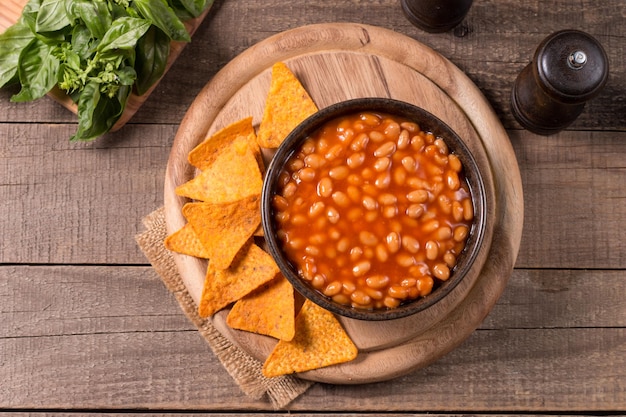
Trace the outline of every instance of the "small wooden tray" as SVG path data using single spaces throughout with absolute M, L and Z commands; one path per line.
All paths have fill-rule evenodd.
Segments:
M 21 15 L 22 11 L 28 0 L 3 0 L 0 10 L 0 33 L 4 32 L 7 28 L 17 22 Z M 139 96 L 132 92 L 127 103 L 125 109 L 120 118 L 112 128 L 111 131 L 116 131 L 126 124 L 139 109 L 148 98 L 160 81 L 159 79 L 145 94 Z M 77 114 L 77 106 L 65 93 L 57 88 L 54 88 L 48 95 L 72 112 Z M 187 44 L 186 42 L 171 42 L 170 53 L 164 74 L 164 76 Z M 210 6 L 203 14 L 194 19 L 184 22 L 185 26 L 190 34 L 193 35 L 206 16 L 210 8 Z
M 460 286 L 451 299 L 418 317 L 409 317 L 391 322 L 365 322 L 340 318 L 346 330 L 359 348 L 358 358 L 351 362 L 300 374 L 304 379 L 339 384 L 375 382 L 390 379 L 427 365 L 460 344 L 478 327 L 500 296 L 512 271 L 520 244 L 523 216 L 523 205 L 521 181 L 516 159 L 507 135 L 488 103 L 475 85 L 455 66 L 433 50 L 412 39 L 389 30 L 358 24 L 320 24 L 295 29 L 274 36 L 250 48 L 225 66 L 199 94 L 188 111 L 179 128 L 168 163 L 165 181 L 165 208 L 168 233 L 173 233 L 186 223 L 180 211 L 186 200 L 175 195 L 174 188 L 194 177 L 194 170 L 187 162 L 187 153 L 209 134 L 243 117 L 252 116 L 255 124 L 260 122 L 270 81 L 272 64 L 282 60 L 291 68 L 320 108 L 345 99 L 369 96 L 392 97 L 422 106 L 442 119 L 468 141 L 474 154 L 486 161 L 492 172 L 487 180 L 495 203 L 489 227 L 492 245 L 486 245 L 475 279 Z M 230 329 L 225 323 L 225 311 L 213 317 L 213 322 L 220 332 L 260 361 L 265 360 L 276 341 L 270 338 Z M 176 264 L 191 295 L 197 302 L 200 298 L 207 262 L 187 256 L 175 254 Z

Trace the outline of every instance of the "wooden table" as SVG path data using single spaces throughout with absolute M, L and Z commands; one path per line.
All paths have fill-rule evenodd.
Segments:
M 296 0 L 218 0 L 186 49 L 145 104 L 124 128 L 87 145 L 67 142 L 76 127 L 75 116 L 48 98 L 31 103 L 9 103 L 16 87 L 0 90 L 0 413 L 41 415 L 68 412 L 97 415 L 138 411 L 147 414 L 186 413 L 279 415 L 266 400 L 249 400 L 229 376 L 148 263 L 133 237 L 143 229 L 141 218 L 162 205 L 165 167 L 178 126 L 197 93 L 225 64 L 251 46 L 276 33 L 312 23 L 357 22 L 392 29 L 432 47 L 464 71 L 486 96 L 509 134 L 519 164 L 524 188 L 525 218 L 521 246 L 514 271 L 503 294 L 485 321 L 461 346 L 428 367 L 390 381 L 366 385 L 316 384 L 286 408 L 293 414 L 375 415 L 433 414 L 626 414 L 626 133 L 626 5 L 620 0 L 589 2 L 509 0 L 475 1 L 465 21 L 451 32 L 431 35 L 412 26 L 403 16 L 398 0 L 313 2 Z M 522 130 L 510 111 L 511 85 L 542 39 L 554 30 L 576 27 L 595 36 L 608 51 L 611 73 L 607 86 L 569 129 L 548 138 Z

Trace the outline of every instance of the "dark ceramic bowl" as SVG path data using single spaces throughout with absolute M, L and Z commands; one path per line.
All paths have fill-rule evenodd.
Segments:
M 262 195 L 261 209 L 263 229 L 269 252 L 274 258 L 283 274 L 300 294 L 324 308 L 336 314 L 354 319 L 376 321 L 402 318 L 425 310 L 444 299 L 466 276 L 477 256 L 485 235 L 486 201 L 485 187 L 480 169 L 464 141 L 445 123 L 424 109 L 408 103 L 386 98 L 362 98 L 341 102 L 322 109 L 305 120 L 291 132 L 277 150 L 267 169 Z M 276 234 L 276 226 L 273 216 L 272 199 L 276 192 L 277 179 L 287 160 L 306 138 L 327 122 L 338 117 L 356 113 L 362 111 L 385 113 L 405 118 L 418 124 L 422 131 L 431 132 L 436 136 L 444 139 L 451 153 L 456 154 L 463 164 L 463 173 L 469 188 L 474 208 L 474 217 L 466 243 L 465 248 L 457 258 L 457 263 L 451 271 L 450 278 L 443 282 L 428 295 L 406 302 L 395 308 L 367 310 L 337 303 L 312 287 L 298 275 L 297 271 L 286 257 Z

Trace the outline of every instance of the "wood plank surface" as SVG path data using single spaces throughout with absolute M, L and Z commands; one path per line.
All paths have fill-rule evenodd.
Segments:
M 501 416 L 626 415 L 626 234 L 625 138 L 626 132 L 626 4 L 621 0 L 591 1 L 475 0 L 465 21 L 451 32 L 431 35 L 413 27 L 401 13 L 399 0 L 339 0 L 331 3 L 299 0 L 216 0 L 207 18 L 151 96 L 123 129 L 89 144 L 70 144 L 67 140 L 76 128 L 76 117 L 48 97 L 32 103 L 12 103 L 9 98 L 19 90 L 14 86 L 0 90 L 0 416 L 91 415 L 201 415 L 226 416 L 331 415 L 340 416 L 460 415 Z M 163 204 L 165 166 L 178 126 L 199 91 L 233 58 L 271 35 L 305 25 L 331 22 L 356 22 L 396 30 L 433 48 L 461 68 L 485 95 L 510 136 L 522 177 L 525 211 L 523 235 L 515 269 L 502 295 L 482 325 L 460 346 L 429 367 L 385 383 L 348 386 L 316 384 L 284 410 L 274 410 L 266 399 L 254 400 L 243 394 L 162 284 L 135 243 L 134 235 L 142 229 L 141 218 Z M 556 29 L 579 28 L 598 38 L 609 55 L 610 77 L 605 89 L 567 130 L 549 138 L 522 131 L 510 112 L 510 90 L 516 76 L 529 63 L 539 42 Z
M 51 408 L 56 409 L 81 407 L 167 409 L 176 404 L 184 409 L 239 410 L 249 407 L 269 410 L 264 402 L 249 401 L 221 367 L 200 336 L 185 319 L 173 299 L 151 269 L 146 267 L 38 266 L 2 266 L 0 270 L 0 353 L 0 376 L 4 389 L 0 391 L 0 403 L 5 407 Z M 626 350 L 624 324 L 624 300 L 615 300 L 626 291 L 626 283 L 616 271 L 596 271 L 589 273 L 570 273 L 562 288 L 555 287 L 553 270 L 517 270 L 499 303 L 482 326 L 463 345 L 428 368 L 386 383 L 352 386 L 318 385 L 293 404 L 293 410 L 342 411 L 347 398 L 359 398 L 356 411 L 392 411 L 381 398 L 391 398 L 396 411 L 504 411 L 548 409 L 555 412 L 567 410 L 610 410 L 613 405 L 626 403 Z M 605 302 L 601 303 L 576 302 L 584 299 Z M 614 398 L 604 398 L 602 393 L 611 393 Z M 573 379 L 582 381 L 573 385 L 567 383 Z M 472 402 L 464 396 L 472 391 Z M 586 285 L 573 285 L 584 280 Z

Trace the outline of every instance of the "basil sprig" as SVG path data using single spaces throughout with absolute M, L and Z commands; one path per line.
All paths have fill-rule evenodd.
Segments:
M 56 86 L 69 95 L 78 107 L 78 130 L 70 139 L 85 141 L 92 140 L 108 132 L 122 115 L 131 91 L 143 95 L 164 75 L 172 41 L 188 42 L 191 38 L 182 21 L 198 16 L 212 4 L 214 0 L 29 0 L 17 22 L 0 35 L 0 87 L 18 82 L 22 89 L 10 99 L 16 102 L 32 101 L 42 97 Z

